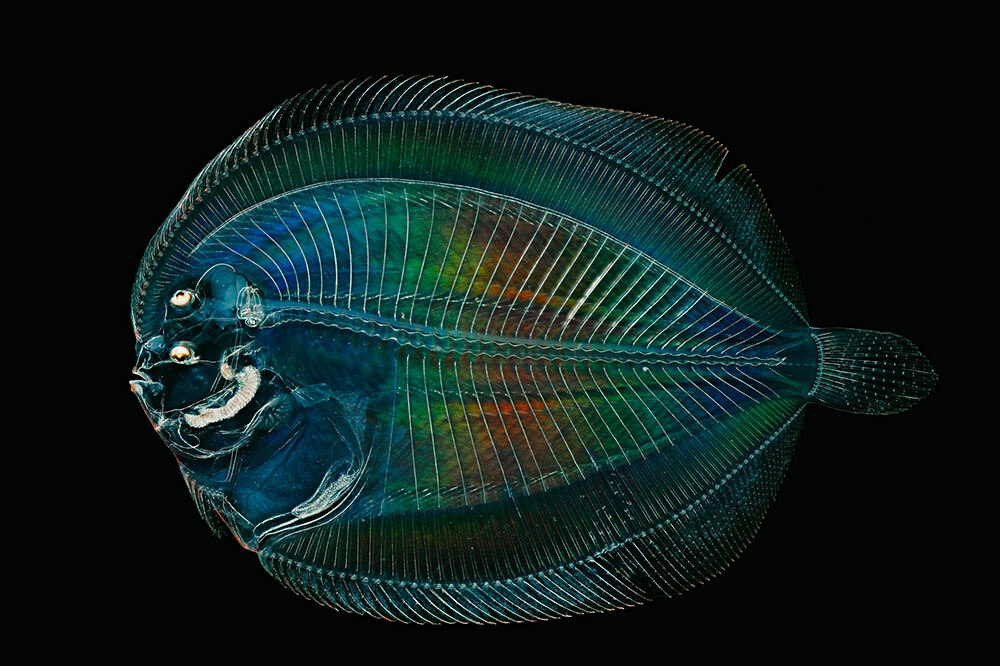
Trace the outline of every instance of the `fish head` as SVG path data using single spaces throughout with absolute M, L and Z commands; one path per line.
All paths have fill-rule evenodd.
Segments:
M 158 328 L 137 339 L 135 373 L 139 378 L 131 382 L 132 389 L 150 420 L 170 448 L 180 456 L 201 458 L 219 456 L 238 443 L 237 431 L 245 432 L 255 409 L 265 403 L 259 369 L 261 349 L 254 342 L 254 326 L 259 323 L 248 303 L 254 300 L 255 287 L 229 266 L 217 266 L 198 276 L 183 278 L 161 297 L 162 321 Z M 245 311 L 241 319 L 240 307 Z
M 340 506 L 356 487 L 363 464 L 361 450 L 366 434 L 364 399 L 340 386 L 309 381 L 310 366 L 304 367 L 297 361 L 307 354 L 314 339 L 297 336 L 295 327 L 273 327 L 265 319 L 260 290 L 231 266 L 219 265 L 185 278 L 160 293 L 162 319 L 137 339 L 132 390 L 160 437 L 173 452 L 192 493 L 211 510 L 202 512 L 206 520 L 219 530 L 218 520 L 246 547 L 255 548 L 264 536 Z M 153 308 L 151 293 L 145 307 Z

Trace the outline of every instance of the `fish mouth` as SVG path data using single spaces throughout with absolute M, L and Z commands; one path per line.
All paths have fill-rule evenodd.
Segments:
M 130 390 L 135 395 L 148 419 L 156 430 L 160 431 L 162 410 L 156 409 L 153 402 L 163 389 L 162 383 L 153 379 L 148 373 L 137 366 L 132 368 L 132 373 L 140 378 L 129 381 Z
M 132 392 L 141 398 L 149 394 L 154 395 L 162 390 L 162 384 L 154 379 L 146 372 L 134 367 L 132 373 L 141 378 L 137 380 L 130 380 L 129 384 Z

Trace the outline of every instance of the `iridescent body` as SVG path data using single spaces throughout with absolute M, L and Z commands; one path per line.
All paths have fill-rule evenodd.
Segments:
M 887 333 L 810 327 L 787 250 L 745 168 L 714 180 L 725 150 L 706 136 L 677 123 L 617 112 L 563 105 L 456 81 L 399 78 L 350 82 L 306 93 L 276 109 L 206 167 L 148 248 L 134 290 L 133 315 L 139 357 L 133 389 L 178 462 L 201 514 L 219 534 L 230 533 L 259 556 L 267 571 L 301 594 L 336 607 L 406 621 L 510 621 L 603 610 L 679 592 L 722 569 L 749 541 L 776 491 L 808 402 L 868 413 L 900 411 L 930 390 L 935 374 L 909 341 Z

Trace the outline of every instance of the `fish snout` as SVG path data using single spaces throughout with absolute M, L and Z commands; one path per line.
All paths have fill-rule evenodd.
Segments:
M 139 340 L 136 345 L 136 360 L 131 373 L 140 379 L 129 380 L 130 389 L 139 401 L 148 418 L 157 429 L 160 418 L 160 410 L 154 407 L 153 402 L 163 391 L 163 384 L 150 374 L 159 360 L 164 344 L 162 336 L 158 336 L 145 341 Z

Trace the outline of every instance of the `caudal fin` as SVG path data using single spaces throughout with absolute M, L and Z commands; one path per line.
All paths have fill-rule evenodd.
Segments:
M 909 339 L 899 335 L 868 330 L 837 328 L 822 328 L 813 331 L 821 349 L 818 377 L 810 397 L 812 401 L 833 408 L 856 413 L 873 414 L 890 414 L 904 411 L 929 393 L 937 381 L 937 376 L 930 363 Z

